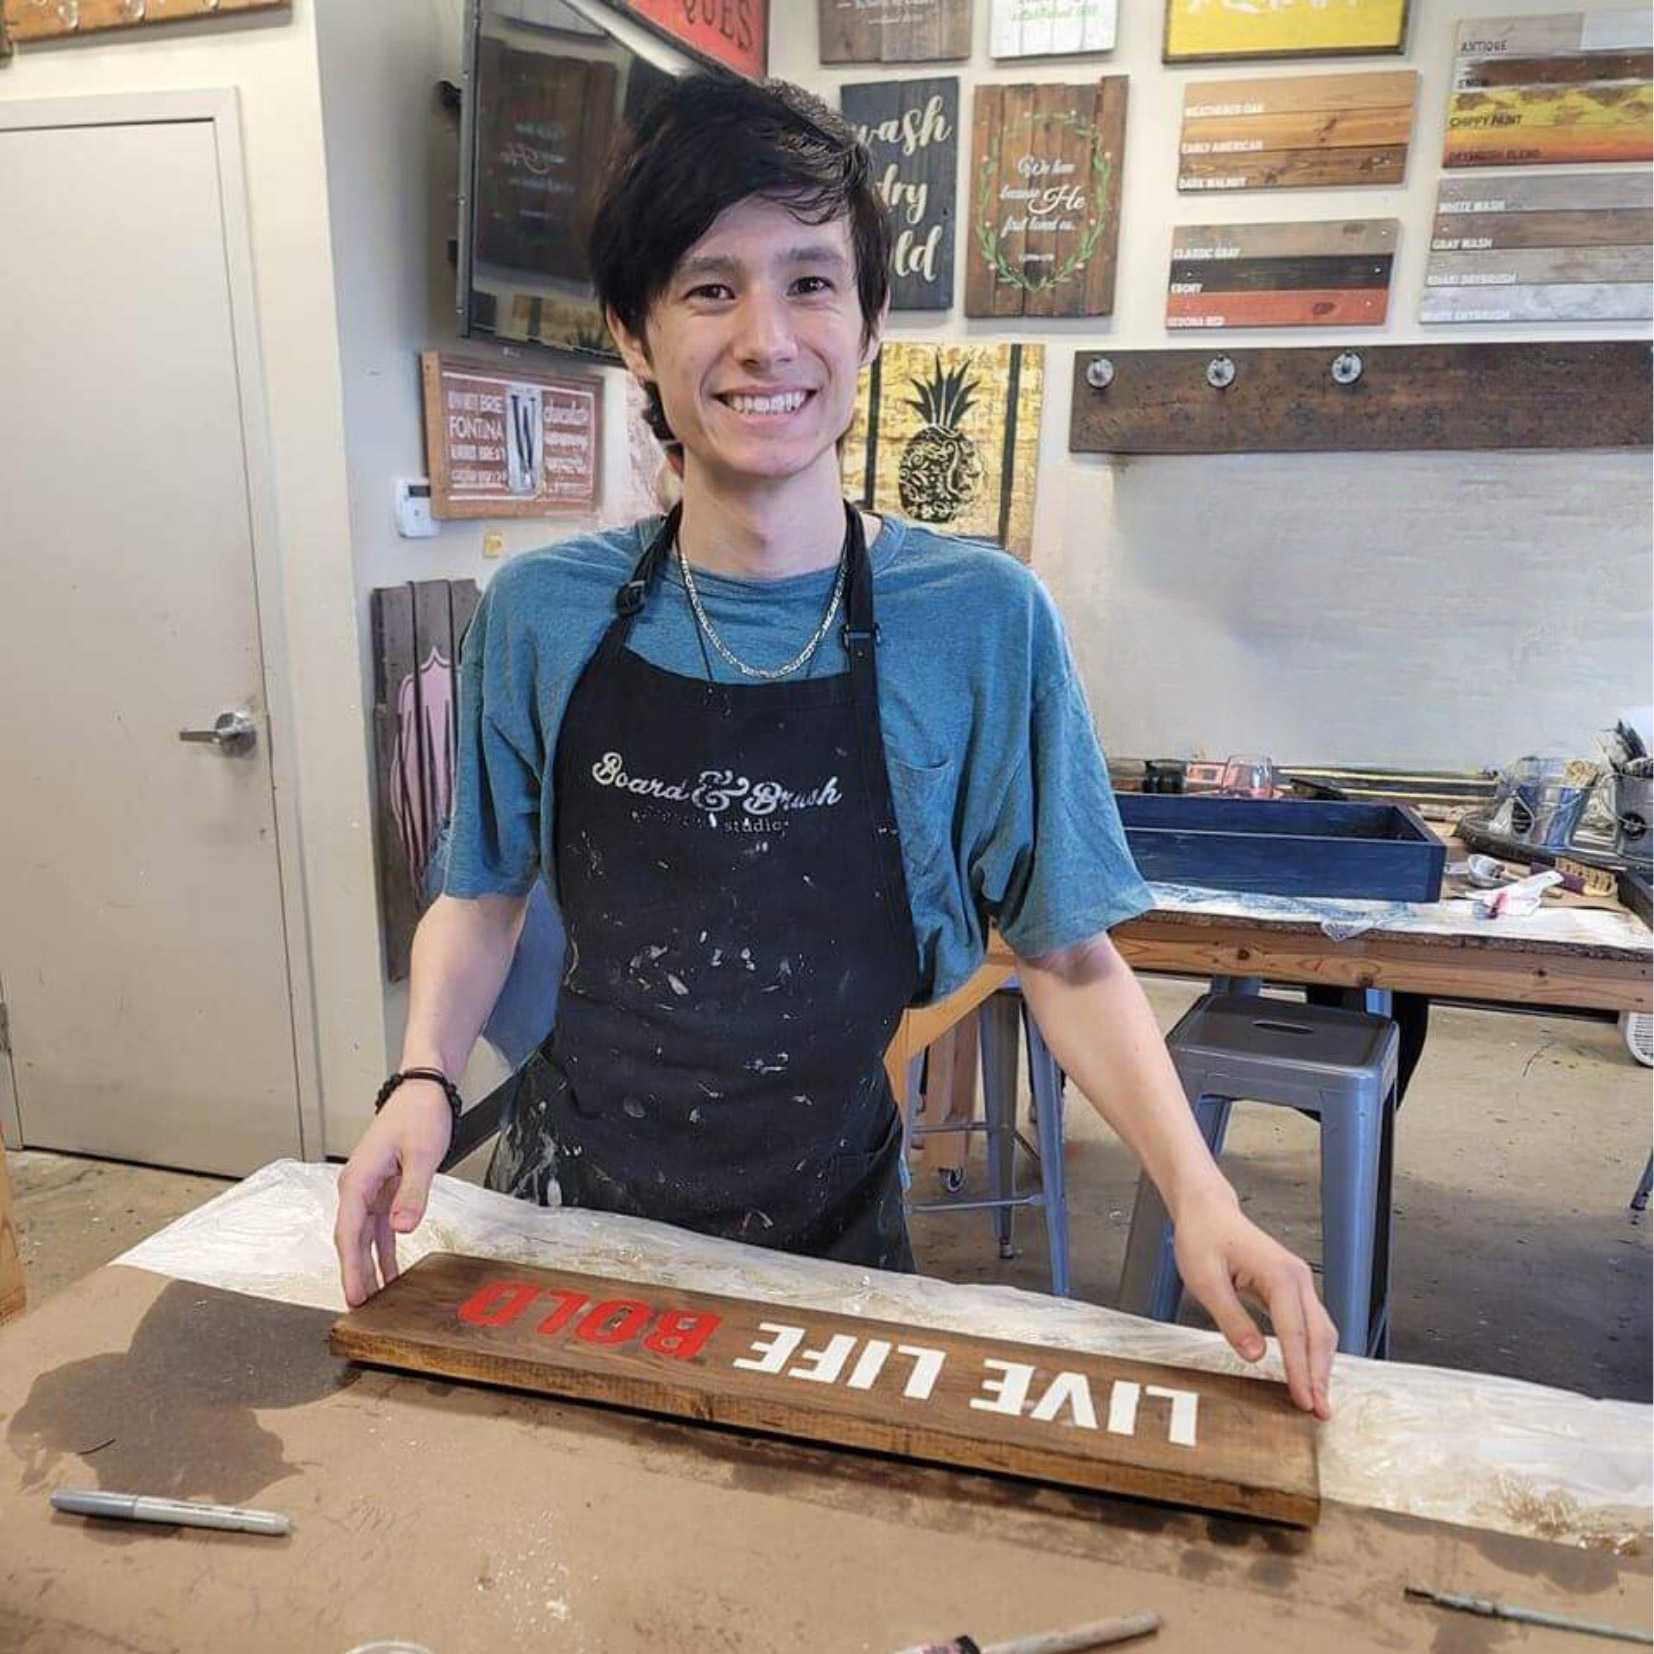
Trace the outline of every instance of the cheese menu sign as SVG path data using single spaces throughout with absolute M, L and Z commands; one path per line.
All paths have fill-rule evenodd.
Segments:
M 592 512 L 598 499 L 602 389 L 601 379 L 557 376 L 426 352 L 422 354 L 427 459 L 434 517 L 444 519 Z
M 1303 1525 L 1319 1514 L 1314 1426 L 1279 1385 L 836 1314 L 446 1254 L 432 1254 L 332 1328 L 333 1352 L 353 1359 L 910 1458 Z

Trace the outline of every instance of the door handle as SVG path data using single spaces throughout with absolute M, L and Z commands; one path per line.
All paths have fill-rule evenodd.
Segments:
M 212 744 L 224 753 L 237 754 L 250 750 L 256 741 L 257 727 L 253 719 L 244 711 L 228 711 L 220 714 L 211 729 L 179 730 L 179 738 L 182 742 Z

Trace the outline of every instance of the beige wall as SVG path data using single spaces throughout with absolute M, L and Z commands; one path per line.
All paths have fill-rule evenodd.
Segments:
M 277 536 L 284 588 L 289 659 L 268 664 L 290 680 L 296 727 L 272 729 L 272 739 L 296 747 L 301 835 L 316 1002 L 318 1061 L 325 1108 L 342 1096 L 371 1095 L 382 1074 L 381 994 L 358 630 L 346 504 L 344 441 L 312 0 L 295 0 L 291 14 L 139 30 L 50 46 L 22 45 L 0 75 L 0 98 L 7 101 L 232 87 L 240 100 Z M 68 364 L 95 378 L 96 363 Z
M 1649 336 L 1646 325 L 1422 328 L 1415 319 L 1428 251 L 1455 28 L 1460 17 L 1558 11 L 1553 0 L 1416 0 L 1406 56 L 1270 65 L 1281 74 L 1408 66 L 1421 72 L 1421 92 L 1404 188 L 1245 192 L 1220 199 L 1177 195 L 1174 180 L 1183 85 L 1270 71 L 1251 65 L 1167 69 L 1160 61 L 1160 0 L 1121 0 L 1118 47 L 1106 56 L 991 61 L 987 53 L 989 0 L 975 0 L 974 54 L 966 64 L 820 67 L 813 4 L 776 0 L 771 69 L 835 101 L 842 82 L 958 73 L 962 83 L 960 203 L 966 202 L 972 89 L 980 82 L 1039 82 L 1127 72 L 1130 83 L 1117 311 L 1111 318 L 1003 324 L 953 313 L 897 315 L 890 336 L 915 339 L 1004 338 L 1043 341 L 1047 357 L 1033 562 L 1063 609 L 1106 744 L 1134 757 L 1263 750 L 1282 760 L 1458 767 L 1501 762 L 1526 751 L 1590 751 L 1589 736 L 1623 706 L 1649 700 L 1650 473 L 1646 453 L 1342 454 L 1129 459 L 1070 456 L 1067 447 L 1073 354 L 1107 344 L 1134 349 L 1384 342 Z M 1403 225 L 1387 327 L 1361 330 L 1263 329 L 1194 337 L 1167 334 L 1162 319 L 1173 225 L 1346 216 L 1400 217 Z M 956 292 L 966 251 L 963 223 L 956 239 Z

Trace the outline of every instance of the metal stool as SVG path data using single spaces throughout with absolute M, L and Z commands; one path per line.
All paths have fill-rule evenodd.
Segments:
M 1000 1258 L 1013 1258 L 1013 1217 L 1018 1206 L 1044 1209 L 1053 1296 L 1068 1296 L 1070 1286 L 1063 1146 L 1063 1088 L 1060 1070 L 1012 978 L 986 1000 L 979 1010 L 984 1120 L 924 1128 L 913 1122 L 919 1088 L 919 1058 L 910 1063 L 906 1113 L 909 1141 L 947 1132 L 986 1133 L 989 1194 L 987 1199 L 910 1202 L 908 1211 L 920 1213 L 992 1210 Z M 1029 1142 L 1017 1128 L 1019 1040 L 1026 1038 L 1037 1146 Z M 1035 1161 L 1040 1173 L 1040 1190 L 1019 1194 L 1016 1183 L 1016 1150 L 1019 1145 Z
M 1209 994 L 1196 1003 L 1168 1036 L 1167 1046 L 1212 1154 L 1219 1155 L 1234 1101 L 1247 1100 L 1293 1108 L 1318 1118 L 1321 1132 L 1321 1189 L 1324 1298 L 1339 1331 L 1340 1352 L 1380 1356 L 1387 1352 L 1392 1167 L 1399 1042 L 1394 1022 L 1365 1013 L 1238 995 Z M 1159 1320 L 1174 1320 L 1183 1288 L 1174 1262 L 1172 1226 L 1153 1183 L 1144 1175 L 1139 1180 L 1121 1285 L 1121 1308 Z

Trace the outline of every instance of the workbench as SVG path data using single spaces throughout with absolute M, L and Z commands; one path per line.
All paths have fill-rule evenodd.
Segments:
M 1499 1627 L 1402 1600 L 1404 1580 L 1633 1627 L 1649 1622 L 1646 1512 L 1619 1554 L 1355 1505 L 1367 1475 L 1389 1476 L 1401 1506 L 1464 1492 L 1469 1450 L 1502 1462 L 1535 1512 L 1567 1502 L 1530 1469 L 1547 1436 L 1576 1436 L 1565 1463 L 1596 1458 L 1643 1501 L 1646 1410 L 1490 1380 L 1340 1361 L 1323 1467 L 1323 1519 L 1310 1534 L 651 1419 L 598 1407 L 347 1367 L 326 1352 L 338 1286 L 327 1279 L 329 1169 L 284 1163 L 259 1174 L 134 1252 L 150 1266 L 109 1265 L 0 1332 L 0 1645 L 11 1654 L 161 1654 L 226 1646 L 244 1654 L 340 1654 L 373 1637 L 407 1636 L 439 1654 L 569 1649 L 879 1654 L 962 1629 L 984 1640 L 1153 1607 L 1165 1618 L 1153 1651 L 1355 1650 L 1578 1649 L 1576 1637 Z M 879 1276 L 816 1260 L 787 1259 L 603 1214 L 542 1212 L 440 1177 L 422 1241 L 643 1278 L 749 1279 L 752 1296 L 886 1314 L 891 1304 L 931 1303 L 938 1322 L 1045 1327 L 1044 1337 L 1073 1345 L 1170 1339 L 1205 1364 L 1232 1359 L 1207 1335 L 1030 1295 Z M 293 1518 L 288 1539 L 95 1523 L 49 1511 L 52 1489 L 84 1485 L 255 1505 Z M 1410 1457 L 1385 1434 L 1401 1415 L 1453 1427 Z M 1532 1396 L 1537 1432 L 1490 1436 Z

